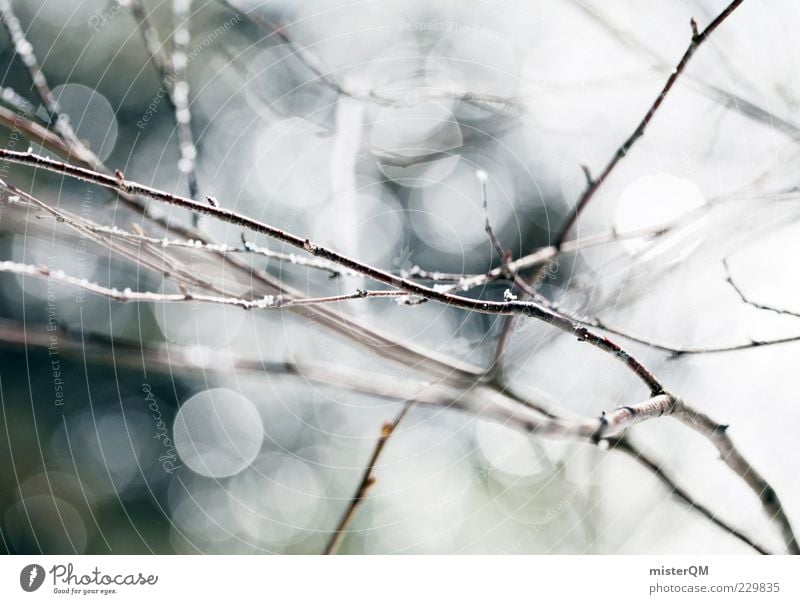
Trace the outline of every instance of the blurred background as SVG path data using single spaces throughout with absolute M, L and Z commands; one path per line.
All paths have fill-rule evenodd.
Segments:
M 141 1 L 166 50 L 185 64 L 192 145 L 182 141 L 170 100 L 130 4 L 103 0 L 16 0 L 11 4 L 62 109 L 81 140 L 108 166 L 139 182 L 189 196 L 194 173 L 199 195 L 390 271 L 413 273 L 414 267 L 458 274 L 482 273 L 501 263 L 484 230 L 480 171 L 485 172 L 489 215 L 499 240 L 518 257 L 549 243 L 586 184 L 582 164 L 596 175 L 647 111 L 691 39 L 690 17 L 703 28 L 726 6 L 724 1 L 564 0 L 483 2 L 178 0 L 189 26 L 177 30 L 173 1 Z M 328 363 L 352 374 L 376 374 L 389 381 L 436 380 L 420 364 L 387 361 L 348 323 L 338 332 L 318 315 L 194 304 L 119 303 L 44 279 L 5 274 L 0 275 L 0 548 L 10 553 L 319 553 L 349 502 L 384 422 L 398 414 L 401 403 L 280 371 L 281 362 Z M 726 280 L 726 269 L 752 300 L 798 312 L 798 141 L 798 5 L 790 0 L 744 3 L 700 49 L 645 134 L 599 191 L 569 239 L 632 231 L 679 221 L 664 235 L 608 241 L 565 253 L 547 270 L 539 291 L 577 315 L 597 318 L 649 340 L 680 348 L 727 346 L 800 334 L 800 319 L 746 305 Z M 750 553 L 750 549 L 672 496 L 658 479 L 626 455 L 584 444 L 535 438 L 481 414 L 419 404 L 397 428 L 376 469 L 376 483 L 352 522 L 341 553 Z M 800 523 L 800 458 L 795 430 L 800 414 L 794 375 L 797 343 L 714 354 L 673 356 L 654 347 L 621 340 L 676 393 L 718 419 L 776 489 L 794 524 Z M 112 287 L 164 292 L 178 291 L 164 272 L 179 270 L 230 286 L 244 296 L 255 287 L 214 255 L 199 249 L 149 267 L 122 257 L 29 208 L 0 202 L 0 259 L 47 266 Z M 614 359 L 534 321 L 519 321 L 503 356 L 508 384 L 560 411 L 588 416 L 647 398 L 641 384 Z M 660 461 L 680 484 L 728 521 L 778 551 L 782 543 L 751 492 L 727 469 L 709 443 L 669 418 L 635 427 L 630 438 Z M 484 369 L 491 363 L 504 320 L 427 303 L 407 306 L 391 300 L 354 300 L 329 311 L 436 354 Z M 2 164 L 0 177 L 50 204 L 101 224 L 163 236 L 105 190 L 43 172 Z M 330 279 L 324 272 L 255 255 L 240 259 L 312 297 L 374 286 L 354 275 Z M 6 31 L 0 33 L 2 87 L 25 97 L 34 116 L 47 119 Z M 204 217 L 198 228 L 228 246 L 241 245 L 242 229 Z M 58 155 L 5 126 L 0 132 L 4 148 Z M 173 225 L 190 225 L 189 213 L 152 202 L 149 210 Z M 499 301 L 509 283 L 496 282 L 469 294 Z M 266 237 L 248 235 L 251 243 L 291 253 Z

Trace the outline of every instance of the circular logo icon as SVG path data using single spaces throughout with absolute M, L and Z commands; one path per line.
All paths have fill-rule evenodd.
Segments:
M 43 567 L 37 564 L 30 564 L 23 568 L 20 574 L 20 584 L 23 590 L 27 592 L 32 592 L 40 588 L 44 581 L 45 577 L 45 571 Z

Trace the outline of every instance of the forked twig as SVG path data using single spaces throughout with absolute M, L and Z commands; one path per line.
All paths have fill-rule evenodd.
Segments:
M 598 190 L 604 183 L 620 161 L 627 155 L 638 139 L 643 136 L 648 126 L 662 105 L 667 96 L 684 71 L 697 50 L 722 23 L 742 4 L 743 0 L 733 0 L 701 33 L 698 29 L 696 23 L 693 18 L 690 23 L 692 32 L 691 40 L 685 52 L 669 76 L 661 91 L 633 131 L 617 150 L 596 178 L 589 177 L 587 186 L 572 209 L 570 216 L 555 237 L 554 245 L 559 247 L 578 218 Z

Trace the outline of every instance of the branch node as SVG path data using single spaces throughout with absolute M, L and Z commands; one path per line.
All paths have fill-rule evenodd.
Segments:
M 589 167 L 585 164 L 580 164 L 580 167 L 584 175 L 586 180 L 586 184 L 587 188 L 594 186 L 594 181 L 591 174 Z
M 699 40 L 700 36 L 697 23 L 693 16 L 690 20 L 690 25 L 692 32 L 692 41 L 696 44 Z

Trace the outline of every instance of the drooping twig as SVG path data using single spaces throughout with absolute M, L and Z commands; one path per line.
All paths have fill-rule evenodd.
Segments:
M 381 454 L 391 436 L 408 413 L 413 405 L 414 401 L 406 401 L 398 414 L 393 421 L 385 422 L 381 429 L 381 433 L 367 463 L 358 486 L 355 492 L 335 529 L 331 535 L 323 551 L 327 555 L 336 554 L 346 535 L 349 527 L 358 510 L 376 481 L 374 471 Z

